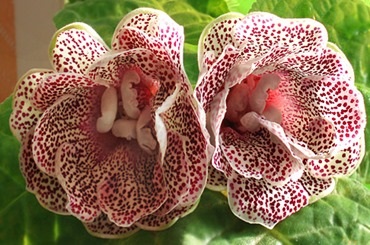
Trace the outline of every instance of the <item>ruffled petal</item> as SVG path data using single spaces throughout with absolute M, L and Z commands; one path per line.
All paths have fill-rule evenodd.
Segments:
M 317 51 L 317 47 L 325 47 L 328 39 L 325 27 L 319 22 L 312 19 L 304 18 L 301 19 L 295 18 L 296 19 L 282 18 L 267 12 L 253 12 L 246 15 L 236 26 L 235 35 L 237 40 L 243 43 L 251 40 L 259 42 L 265 46 L 286 46 L 292 49 L 302 52 L 308 52 Z
M 159 82 L 160 86 L 157 96 L 163 94 L 168 96 L 174 92 L 176 83 L 185 83 L 185 78 L 183 74 L 180 74 L 173 64 L 165 63 L 158 59 L 152 51 L 140 48 L 131 50 L 111 52 L 92 65 L 88 71 L 91 79 L 109 85 L 117 87 L 121 84 L 123 73 L 124 71 L 132 69 L 140 73 L 140 76 L 146 76 Z
M 310 53 L 304 52 L 292 55 L 287 56 L 276 64 L 277 70 L 286 70 L 308 77 L 312 76 L 327 77 L 337 77 L 344 80 L 348 81 L 352 86 L 354 83 L 354 74 L 353 69 L 350 63 L 342 52 L 336 49 L 329 48 L 325 47 L 320 52 L 314 53 Z M 334 44 L 330 44 L 330 47 L 335 47 Z
M 57 101 L 61 96 L 70 94 L 83 93 L 87 89 L 99 86 L 100 85 L 94 82 L 94 81 L 83 75 L 79 74 L 63 73 L 53 74 L 44 77 L 44 79 L 40 82 L 36 88 L 32 97 L 32 102 L 34 106 L 40 110 L 45 110 Z
M 207 72 L 205 70 L 201 70 L 195 90 L 195 93 L 197 98 L 206 112 L 208 112 L 211 104 L 217 94 L 222 90 L 227 90 L 225 83 L 227 83 L 230 69 L 234 66 L 238 59 L 238 55 L 240 51 L 236 49 L 232 46 L 228 45 L 223 51 L 218 60 L 211 66 Z
M 112 48 L 115 50 L 128 50 L 138 48 L 145 48 L 153 51 L 157 55 L 161 55 L 161 52 L 166 51 L 167 55 L 177 67 L 182 68 L 182 60 L 184 37 L 183 27 L 179 25 L 165 13 L 161 11 L 149 8 L 139 8 L 132 11 L 123 18 L 116 28 L 112 41 Z M 145 40 L 148 42 L 143 42 Z
M 309 172 L 313 177 L 320 178 L 337 177 L 341 177 L 346 176 L 352 174 L 359 165 L 360 164 L 365 152 L 365 148 L 364 135 L 359 141 L 355 141 L 351 146 L 340 151 L 334 155 L 328 158 L 322 159 L 304 159 L 305 163 Z
M 225 191 L 227 187 L 227 179 L 225 175 L 222 171 L 220 171 L 215 168 L 214 168 L 210 163 L 208 167 L 208 171 L 207 188 L 208 188 L 214 191 Z
M 173 105 L 169 109 L 169 110 L 160 114 L 169 133 L 170 132 L 174 132 L 180 140 L 181 138 L 183 150 L 185 154 L 190 174 L 190 187 L 187 194 L 183 197 L 182 204 L 189 205 L 198 200 L 206 185 L 207 171 L 207 167 L 211 152 L 208 139 L 208 135 L 203 124 L 199 120 L 199 114 L 197 114 L 197 110 L 195 102 L 190 94 L 190 88 L 181 89 L 177 98 Z M 168 146 L 167 151 L 171 150 Z
M 86 222 L 90 222 L 100 214 L 100 208 L 97 201 L 96 188 L 96 180 L 102 179 L 101 172 L 97 171 L 96 168 L 101 158 L 118 144 L 118 139 L 110 134 L 98 134 L 95 129 L 96 119 L 99 112 L 96 105 L 100 101 L 96 99 L 98 91 L 92 90 L 86 91 L 86 93 L 62 96 L 59 100 L 46 110 L 40 119 L 36 127 L 32 148 L 35 161 L 39 168 L 50 175 L 56 177 L 68 196 L 68 203 L 67 208 L 71 214 Z
M 159 148 L 164 159 L 163 165 L 166 180 L 168 184 L 170 194 L 169 198 L 166 202 L 155 214 L 161 216 L 167 213 L 180 204 L 190 204 L 195 202 L 199 197 L 205 187 L 208 159 L 210 158 L 211 150 L 208 139 L 209 136 L 206 131 L 204 122 L 200 122 L 199 118 L 204 116 L 204 112 L 197 109 L 196 102 L 191 95 L 191 91 L 189 87 L 182 89 L 178 85 L 175 92 L 169 96 L 156 111 L 155 116 L 155 127 L 159 144 Z M 178 146 L 176 154 L 172 154 L 174 147 L 174 139 Z M 173 161 L 175 155 L 182 163 L 182 168 L 178 165 L 178 161 Z M 172 168 L 177 167 L 171 172 L 165 171 L 168 167 Z M 178 176 L 172 174 L 177 172 L 182 174 Z M 182 172 L 177 171 L 182 170 Z
M 109 49 L 93 28 L 83 23 L 75 22 L 64 27 L 56 32 L 53 37 L 49 50 L 49 56 L 54 68 L 57 72 L 64 72 L 84 74 L 90 65 L 102 55 L 108 51 Z
M 132 235 L 133 234 L 139 230 L 139 228 L 138 227 L 134 225 L 129 227 L 122 227 L 118 226 L 114 223 L 109 220 L 107 215 L 102 213 L 101 215 L 96 218 L 93 222 L 88 223 L 84 223 L 85 227 L 90 234 L 97 237 L 108 239 L 114 239 L 125 238 Z
M 101 213 L 96 190 L 98 181 L 103 180 L 105 176 L 99 168 L 99 158 L 102 154 L 99 148 L 92 144 L 89 139 L 75 139 L 75 141 L 70 141 L 59 146 L 55 161 L 56 163 L 56 168 L 55 173 L 59 182 L 68 195 L 68 201 L 67 208 L 72 215 L 84 222 L 93 222 Z
M 55 157 L 57 150 L 63 143 L 73 141 L 80 141 L 89 140 L 90 136 L 84 132 L 95 131 L 95 123 L 94 119 L 98 118 L 99 112 L 97 103 L 100 101 L 95 99 L 96 94 L 94 90 L 85 90 L 83 94 L 69 95 L 64 95 L 54 104 L 45 111 L 39 120 L 36 127 L 34 135 L 32 148 L 35 162 L 41 170 L 50 175 L 55 177 Z
M 24 178 L 26 183 L 26 187 L 29 192 L 34 193 L 37 199 L 42 206 L 47 209 L 55 213 L 62 214 L 70 214 L 66 208 L 67 204 L 67 196 L 61 185 L 59 183 L 57 179 L 42 172 L 40 170 L 35 163 L 33 159 L 32 148 L 33 132 L 32 128 L 27 135 L 23 136 L 22 145 L 20 153 L 20 169 Z
M 237 48 L 239 43 L 235 43 L 234 31 L 235 25 L 245 16 L 239 13 L 226 13 L 216 19 L 210 23 L 204 28 L 202 33 L 199 39 L 198 52 L 198 65 L 200 71 L 204 70 L 208 71 L 215 61 L 219 59 L 219 57 L 224 51 L 226 47 L 230 45 Z
M 107 173 L 107 178 L 98 185 L 98 201 L 103 212 L 107 214 L 110 220 L 119 226 L 126 227 L 130 226 L 143 217 L 155 212 L 167 200 L 167 192 L 161 166 L 157 159 L 156 154 L 150 155 L 141 150 L 137 144 L 128 142 L 115 149 L 102 163 L 100 172 Z
M 309 198 L 309 202 L 312 203 L 330 194 L 335 188 L 335 182 L 334 178 L 330 178 L 326 179 L 316 178 L 312 176 L 307 172 L 305 172 L 299 180 L 299 181 L 307 192 L 308 192 Z
M 288 149 L 275 137 L 265 129 L 261 129 L 255 133 L 250 133 L 248 132 L 242 135 L 230 128 L 223 128 L 221 136 L 222 139 L 221 146 L 222 151 L 229 163 L 238 174 L 247 178 L 258 180 L 262 178 L 270 185 L 275 186 L 281 186 L 292 180 L 297 180 L 301 175 L 303 171 L 303 166 L 298 158 L 294 157 Z
M 32 104 L 32 96 L 38 86 L 44 78 L 53 73 L 53 71 L 49 70 L 30 70 L 19 80 L 15 88 L 15 91 L 13 97 L 13 110 L 11 114 L 9 123 L 13 134 L 19 141 L 27 134 L 29 130 L 35 126 L 42 113 L 43 112 L 38 109 Z
M 353 142 L 358 140 L 365 127 L 365 109 L 362 94 L 349 82 L 344 80 L 340 77 L 301 77 L 296 74 L 283 78 L 278 89 L 280 94 L 286 101 L 282 110 L 282 125 L 286 132 L 294 138 L 301 147 L 306 147 L 318 155 L 324 156 L 343 148 L 350 146 Z
M 308 204 L 309 200 L 309 196 L 307 192 L 300 183 L 291 181 L 284 185 L 279 187 L 271 185 L 263 179 L 257 180 L 253 178 L 245 178 L 242 176 L 235 174 L 234 176 L 228 179 L 228 198 L 231 209 L 234 214 L 241 219 L 249 223 L 255 223 L 260 224 L 270 229 L 272 229 L 276 224 Z
M 191 188 L 190 181 L 190 173 L 188 165 L 190 161 L 184 151 L 184 143 L 182 138 L 176 133 L 171 131 L 167 133 L 167 142 L 168 146 L 165 153 L 164 160 L 162 165 L 163 173 L 166 184 L 168 194 L 168 198 L 164 204 L 160 208 L 156 213 L 163 215 L 169 212 L 177 206 L 181 201 L 183 196 L 189 192 L 187 191 Z
M 142 229 L 155 231 L 162 230 L 166 229 L 173 225 L 178 219 L 183 217 L 191 213 L 197 206 L 198 202 L 197 203 L 187 206 L 180 206 L 163 216 L 151 215 L 145 217 L 140 220 L 135 224 Z

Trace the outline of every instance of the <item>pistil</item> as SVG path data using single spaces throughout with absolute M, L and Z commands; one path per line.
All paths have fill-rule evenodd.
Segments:
M 114 123 L 112 129 L 112 134 L 117 137 L 124 138 L 128 140 L 136 139 L 137 137 L 136 130 L 137 120 L 127 119 L 117 119 Z
M 140 80 L 140 79 L 139 75 L 134 71 L 130 70 L 124 74 L 121 84 L 120 91 L 121 89 L 122 102 L 124 111 L 128 117 L 133 118 L 131 119 L 136 119 L 138 118 L 140 114 L 140 110 L 138 109 L 137 92 L 133 87 L 134 84 L 139 84 Z
M 157 145 L 157 141 L 155 140 L 153 136 L 150 128 L 148 124 L 149 124 L 151 120 L 151 116 L 150 109 L 147 105 L 144 109 L 140 115 L 140 116 L 137 122 L 136 129 L 137 139 L 140 146 L 144 150 L 149 153 L 153 152 Z
M 155 94 L 159 87 L 156 81 L 142 79 L 135 70 L 129 70 L 124 73 L 119 89 L 120 89 L 120 100 L 118 97 L 117 89 L 113 87 L 107 88 L 102 95 L 101 100 L 101 117 L 98 118 L 96 124 L 97 131 L 101 133 L 106 133 L 110 131 L 116 137 L 128 140 L 136 140 L 140 147 L 146 152 L 150 154 L 157 148 L 157 142 L 152 132 L 152 120 L 150 106 L 150 100 Z M 139 97 L 137 89 L 144 89 L 145 91 L 140 90 L 140 95 Z M 121 107 L 120 112 L 118 112 L 118 107 Z M 150 93 L 145 92 L 146 88 Z
M 101 100 L 101 115 L 102 116 L 97 119 L 96 128 L 99 133 L 105 133 L 111 130 L 114 122 L 116 118 L 118 106 L 118 98 L 116 89 L 114 87 L 110 87 L 106 89 L 102 95 Z

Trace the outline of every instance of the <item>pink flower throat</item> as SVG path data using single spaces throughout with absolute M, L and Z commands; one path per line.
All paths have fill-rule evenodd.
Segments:
M 225 116 L 225 120 L 230 123 L 232 123 L 237 130 L 241 132 L 245 132 L 248 131 L 253 132 L 259 129 L 259 123 L 257 119 L 254 115 L 254 113 L 261 115 L 266 119 L 277 123 L 281 123 L 282 116 L 280 108 L 281 108 L 281 95 L 279 94 L 278 87 L 281 80 L 280 76 L 272 73 L 273 74 L 265 74 L 261 76 L 250 74 L 241 83 L 236 85 L 230 89 L 229 94 L 226 101 L 227 109 Z
M 119 88 L 111 86 L 106 89 L 102 95 L 101 100 L 101 116 L 97 119 L 96 128 L 99 133 L 104 133 L 111 132 L 114 136 L 128 140 L 136 139 L 141 148 L 150 153 L 154 151 L 157 145 L 155 138 L 152 133 L 151 100 L 158 90 L 159 86 L 158 82 L 155 80 L 149 80 L 142 77 L 134 70 L 128 70 L 123 75 Z

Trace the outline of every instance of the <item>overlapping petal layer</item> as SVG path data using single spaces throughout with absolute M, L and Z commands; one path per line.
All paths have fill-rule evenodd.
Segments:
M 221 190 L 227 186 L 230 207 L 238 217 L 248 222 L 261 224 L 269 228 L 306 205 L 330 193 L 334 187 L 333 177 L 338 177 L 352 173 L 363 157 L 363 135 L 366 119 L 364 104 L 361 93 L 355 87 L 352 67 L 342 52 L 334 45 L 328 42 L 327 32 L 322 24 L 310 19 L 283 19 L 269 13 L 255 12 L 244 16 L 234 13 L 228 13 L 218 18 L 204 29 L 200 39 L 198 51 L 200 74 L 195 93 L 207 115 L 207 124 L 215 149 L 208 181 L 211 189 Z
M 126 237 L 139 229 L 159 230 L 167 228 L 194 209 L 206 184 L 208 161 L 210 157 L 209 138 L 205 128 L 204 112 L 196 100 L 183 68 L 182 57 L 184 36 L 182 28 L 163 12 L 147 8 L 139 8 L 124 17 L 117 27 L 112 38 L 112 51 L 91 27 L 82 23 L 73 23 L 57 31 L 50 46 L 50 57 L 54 70 L 31 71 L 22 77 L 16 88 L 10 124 L 14 134 L 22 143 L 20 162 L 22 172 L 26 180 L 28 190 L 36 195 L 41 204 L 53 212 L 73 215 L 82 221 L 91 234 L 106 238 Z

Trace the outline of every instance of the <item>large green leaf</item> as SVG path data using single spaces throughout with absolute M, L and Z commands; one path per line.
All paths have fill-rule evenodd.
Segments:
M 370 191 L 361 184 L 370 185 L 370 126 L 366 130 L 366 157 L 354 177 L 339 180 L 336 190 L 333 194 L 301 210 L 276 226 L 272 231 L 257 225 L 247 224 L 236 218 L 230 211 L 225 197 L 218 192 L 205 191 L 198 207 L 193 213 L 177 222 L 173 227 L 161 232 L 149 232 L 141 231 L 126 239 L 118 240 L 104 240 L 90 236 L 79 221 L 75 217 L 55 215 L 41 207 L 34 196 L 26 191 L 23 178 L 19 170 L 18 155 L 20 145 L 11 134 L 8 123 L 11 106 L 11 97 L 0 105 L 0 244 L 155 244 L 313 244 L 366 244 L 370 239 Z M 74 21 L 82 21 L 92 25 L 108 44 L 116 25 L 122 16 L 131 10 L 141 6 L 154 7 L 165 11 L 180 24 L 185 27 L 186 40 L 184 57 L 186 70 L 193 85 L 197 78 L 198 72 L 196 59 L 198 38 L 204 26 L 216 16 L 228 11 L 237 11 L 245 14 L 254 0 L 212 0 L 198 1 L 192 0 L 174 1 L 97 0 L 76 1 L 66 6 L 54 19 L 58 28 Z M 363 92 L 368 113 L 370 108 L 370 91 L 368 83 L 370 51 L 369 26 L 369 0 L 366 0 L 367 4 L 359 0 L 348 1 L 342 0 L 258 0 L 253 6 L 253 10 L 272 12 L 284 17 L 312 17 L 324 23 L 328 30 L 330 40 L 338 44 L 354 66 L 357 86 Z

